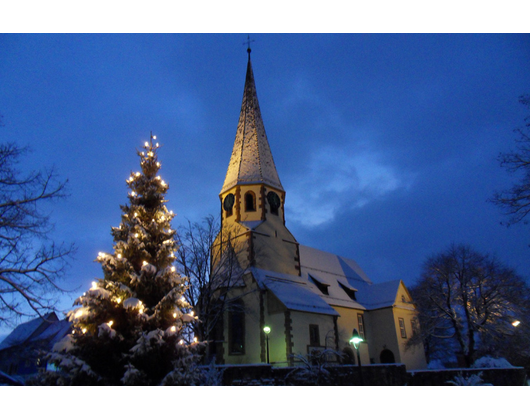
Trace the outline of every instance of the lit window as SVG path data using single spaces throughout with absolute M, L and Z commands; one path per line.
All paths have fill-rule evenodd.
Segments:
M 361 314 L 357 314 L 358 322 L 358 331 L 361 338 L 363 338 L 363 340 L 366 340 L 365 334 L 364 323 L 363 315 Z
M 407 338 L 405 326 L 404 319 L 402 318 L 398 318 L 399 324 L 400 329 L 401 337 L 402 338 L 406 339 Z

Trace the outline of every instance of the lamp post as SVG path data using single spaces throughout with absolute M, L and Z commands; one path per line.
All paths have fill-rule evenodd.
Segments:
M 267 359 L 267 364 L 269 364 L 269 335 L 271 331 L 271 329 L 269 326 L 265 326 L 263 329 L 264 332 L 266 336 L 266 341 Z
M 357 330 L 353 329 L 352 337 L 349 342 L 353 345 L 356 350 L 357 353 L 358 367 L 360 379 L 360 384 L 364 386 L 363 380 L 361 362 L 359 348 L 360 343 L 364 341 L 362 337 L 360 337 Z

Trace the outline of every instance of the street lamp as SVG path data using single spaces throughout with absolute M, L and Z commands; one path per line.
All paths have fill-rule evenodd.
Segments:
M 263 329 L 264 332 L 266 336 L 266 341 L 267 359 L 267 364 L 269 364 L 269 335 L 271 331 L 271 329 L 269 326 L 265 326 Z
M 352 337 L 349 342 L 353 345 L 356 350 L 357 354 L 358 365 L 360 380 L 361 385 L 364 385 L 363 380 L 362 372 L 360 355 L 359 348 L 360 343 L 364 341 L 362 337 L 360 337 L 357 330 L 353 329 Z

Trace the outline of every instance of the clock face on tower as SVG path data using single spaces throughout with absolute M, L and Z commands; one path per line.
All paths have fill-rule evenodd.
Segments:
M 230 193 L 225 198 L 223 203 L 223 207 L 227 212 L 231 211 L 232 208 L 234 204 L 235 199 L 234 194 Z
M 271 191 L 267 194 L 267 199 L 271 208 L 271 212 L 277 214 L 279 208 L 281 204 L 280 198 L 279 197 L 275 192 Z

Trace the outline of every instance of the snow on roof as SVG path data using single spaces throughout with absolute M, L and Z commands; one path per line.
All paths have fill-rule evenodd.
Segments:
M 39 317 L 22 324 L 18 325 L 0 344 L 0 350 L 13 346 L 21 344 L 30 338 L 31 336 L 36 330 L 44 321 Z
M 254 268 L 251 270 L 260 285 L 273 293 L 288 309 L 306 312 L 325 314 L 335 316 L 339 314 L 319 296 L 318 291 L 315 286 L 310 284 L 302 279 L 301 277 Z
M 256 228 L 257 227 L 263 223 L 263 220 L 258 220 L 254 221 L 239 221 L 239 223 L 245 227 L 250 230 L 255 230 Z
M 50 342 L 52 344 L 58 341 L 64 337 L 64 336 L 70 332 L 72 323 L 66 319 L 61 320 L 50 324 L 48 327 L 43 333 L 35 338 L 39 340 L 51 339 Z
M 67 333 L 70 328 L 70 324 L 67 320 L 57 321 L 56 315 L 52 312 L 45 315 L 43 319 L 39 317 L 17 326 L 0 344 L 0 350 L 19 345 L 27 342 L 41 340 L 52 339 L 52 343 Z
M 346 279 L 371 283 L 371 281 L 357 263 L 353 260 L 303 245 L 299 245 L 301 269 L 303 273 L 308 271 L 320 273 L 321 277 L 329 277 L 330 274 L 335 278 L 337 277 Z
M 299 245 L 300 252 L 301 272 L 302 277 L 310 281 L 311 277 L 327 286 L 327 295 L 319 291 L 322 298 L 330 305 L 362 309 L 374 309 L 392 306 L 395 302 L 401 280 L 392 281 L 374 284 L 354 260 L 346 258 L 306 246 Z M 348 295 L 342 286 L 355 292 L 355 301 Z
M 376 309 L 391 306 L 395 303 L 397 294 L 401 280 L 394 280 L 381 283 L 360 286 L 358 294 L 358 300 L 368 309 Z
M 264 183 L 283 191 L 283 188 L 279 179 L 267 138 L 259 106 L 251 63 L 249 57 L 241 111 L 232 153 L 221 193 L 238 184 Z

